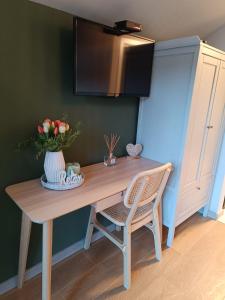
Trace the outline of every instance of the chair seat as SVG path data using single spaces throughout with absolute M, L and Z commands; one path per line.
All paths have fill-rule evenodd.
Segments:
M 127 219 L 130 209 L 125 206 L 123 202 L 121 202 L 100 212 L 99 213 L 105 217 L 113 223 L 119 226 L 125 226 L 125 223 Z M 152 215 L 153 202 L 151 202 L 147 204 L 138 208 L 137 209 L 135 214 L 132 220 L 132 224 L 133 224 L 142 219 L 148 216 Z

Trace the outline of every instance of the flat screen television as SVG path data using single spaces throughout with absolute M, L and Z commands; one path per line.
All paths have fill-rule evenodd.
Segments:
M 109 31 L 106 26 L 90 21 L 78 17 L 74 17 L 74 95 L 81 95 L 110 96 L 130 96 L 145 97 L 149 96 L 150 92 L 152 65 L 154 49 L 154 41 L 152 40 L 130 34 L 120 35 L 115 34 Z

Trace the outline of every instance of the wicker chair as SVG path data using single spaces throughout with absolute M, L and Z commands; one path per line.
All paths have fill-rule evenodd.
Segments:
M 96 207 L 92 205 L 85 241 L 84 248 L 89 249 L 94 227 L 99 230 L 117 246 L 119 247 L 123 254 L 124 258 L 124 287 L 128 289 L 131 284 L 131 233 L 144 225 L 151 230 L 154 236 L 155 250 L 157 260 L 161 260 L 161 240 L 160 227 L 158 213 L 158 207 L 169 176 L 173 165 L 170 163 L 165 164 L 165 165 L 137 174 L 131 181 L 123 197 L 120 202 L 99 212 L 102 215 L 116 225 L 123 227 L 123 241 L 122 241 L 100 224 L 96 218 Z

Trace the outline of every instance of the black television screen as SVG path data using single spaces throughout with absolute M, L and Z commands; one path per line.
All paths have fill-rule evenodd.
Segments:
M 152 64 L 154 49 L 154 43 L 152 40 L 128 34 L 122 35 L 118 35 L 108 32 L 106 26 L 79 18 L 74 16 L 74 95 L 118 96 L 120 95 L 129 96 L 141 96 L 145 97 L 149 96 L 151 79 Z

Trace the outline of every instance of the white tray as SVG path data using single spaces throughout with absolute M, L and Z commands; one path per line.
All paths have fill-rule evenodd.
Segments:
M 76 188 L 82 185 L 84 181 L 84 175 L 81 173 L 79 177 L 78 177 L 76 182 L 67 183 L 61 184 L 63 183 L 49 183 L 46 178 L 45 174 L 44 173 L 41 177 L 41 182 L 42 186 L 48 189 L 60 191 L 68 190 Z

